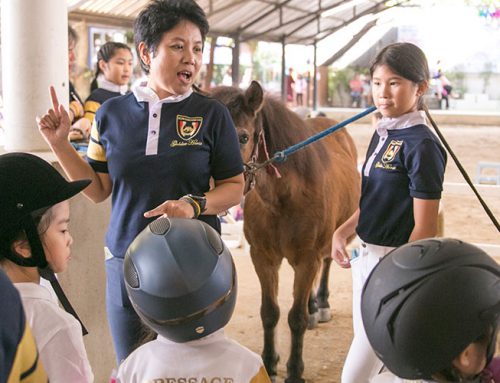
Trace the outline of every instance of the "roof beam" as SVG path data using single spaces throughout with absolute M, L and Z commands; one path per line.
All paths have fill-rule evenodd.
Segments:
M 364 16 L 371 14 L 376 14 L 381 12 L 403 4 L 411 0 L 403 0 L 397 4 L 392 7 L 385 7 L 385 1 L 381 1 L 377 2 L 374 6 L 354 16 L 349 19 L 344 21 L 342 24 L 332 28 L 328 28 L 319 32 L 326 35 L 318 39 L 317 34 L 313 35 L 305 36 L 294 41 L 295 43 L 299 43 L 302 41 L 308 41 L 312 40 L 317 42 L 322 40 L 332 34 Z
M 258 33 L 250 35 L 245 36 L 245 37 L 242 41 L 246 41 L 256 39 L 261 36 L 264 36 L 270 33 L 288 25 L 292 24 L 296 22 L 304 19 L 304 16 L 302 15 L 276 26 L 269 28 L 268 29 Z M 311 21 L 315 19 L 313 17 L 313 19 Z
M 323 62 L 320 66 L 328 66 L 332 64 L 340 58 L 356 44 L 363 36 L 367 34 L 369 30 L 373 28 L 377 24 L 377 19 L 376 19 L 369 22 L 345 45 L 327 60 Z
M 109 15 L 103 14 L 97 14 L 79 11 L 74 11 L 68 14 L 69 19 L 74 20 L 84 20 L 88 23 L 92 23 L 98 25 L 111 27 L 112 26 L 116 27 L 133 28 L 133 25 L 135 18 L 124 18 L 123 16 L 117 17 Z
M 210 17 L 215 15 L 221 12 L 223 12 L 229 9 L 233 8 L 238 5 L 248 0 L 236 0 L 226 5 L 221 7 L 214 10 L 213 9 L 213 4 L 211 0 L 210 3 L 210 9 L 208 13 L 207 12 L 207 17 Z
M 280 10 L 281 8 L 292 0 L 285 0 L 284 2 L 276 4 L 276 5 L 269 10 L 260 15 L 256 18 L 245 25 L 238 29 L 239 32 L 242 32 L 276 11 L 276 10 Z

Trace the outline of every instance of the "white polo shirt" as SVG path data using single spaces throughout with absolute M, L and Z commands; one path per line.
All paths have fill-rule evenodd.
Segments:
M 382 373 L 373 377 L 370 381 L 370 383 L 433 383 L 432 381 L 416 380 L 408 380 L 400 378 L 396 376 L 389 371 L 386 371 Z
M 250 383 L 271 383 L 260 356 L 225 336 L 222 328 L 214 333 L 198 340 L 182 343 L 176 343 L 160 336 L 155 340 L 147 343 L 136 350 L 120 365 L 117 378 L 119 383 Z
M 77 320 L 58 306 L 47 289 L 36 283 L 14 283 L 15 286 L 20 293 L 27 320 L 33 332 L 42 363 L 51 383 L 86 383 L 93 382 L 93 374 L 87 356 L 83 341 L 81 326 Z

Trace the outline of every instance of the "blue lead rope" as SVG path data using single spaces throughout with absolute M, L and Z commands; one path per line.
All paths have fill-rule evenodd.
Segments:
M 312 143 L 322 138 L 351 123 L 373 112 L 378 108 L 374 106 L 368 108 L 362 112 L 331 127 L 303 141 L 291 146 L 285 150 L 276 152 L 271 159 L 271 162 L 282 162 L 286 160 L 287 156 Z

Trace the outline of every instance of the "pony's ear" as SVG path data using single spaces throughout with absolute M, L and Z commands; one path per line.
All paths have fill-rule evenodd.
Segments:
M 250 85 L 245 92 L 245 98 L 247 105 L 255 114 L 260 111 L 263 106 L 264 100 L 264 93 L 262 88 L 257 81 L 252 81 Z

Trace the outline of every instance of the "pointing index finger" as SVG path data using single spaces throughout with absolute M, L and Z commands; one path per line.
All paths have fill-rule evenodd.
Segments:
M 53 108 L 56 113 L 59 111 L 59 103 L 55 89 L 53 86 L 50 86 L 50 94 Z

